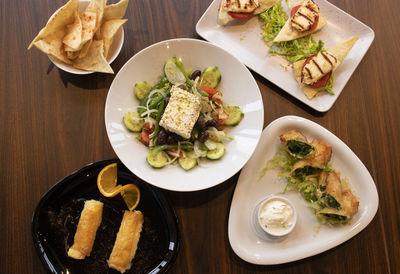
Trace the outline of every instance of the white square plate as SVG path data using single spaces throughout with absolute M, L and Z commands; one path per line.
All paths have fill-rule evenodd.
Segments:
M 262 39 L 262 35 L 261 23 L 256 16 L 245 22 L 233 22 L 225 26 L 218 23 L 217 19 L 219 6 L 221 0 L 214 0 L 198 22 L 196 28 L 197 33 L 205 39 L 223 48 L 235 56 L 247 66 L 268 80 L 272 82 L 299 100 L 316 110 L 322 112 L 328 111 L 332 106 L 342 91 L 347 82 L 367 51 L 373 40 L 375 35 L 373 30 L 358 20 L 325 0 L 318 0 L 316 1 L 320 8 L 321 12 L 329 23 L 321 30 L 314 34 L 315 41 L 321 40 L 325 43 L 324 48 L 328 49 L 354 36 L 359 36 L 359 39 L 343 62 L 338 68 L 335 73 L 335 79 L 333 89 L 336 95 L 325 94 L 314 98 L 310 100 L 304 95 L 294 77 L 291 69 L 285 70 L 280 64 L 288 64 L 280 56 L 269 57 L 268 47 Z M 288 11 L 286 5 L 282 0 L 282 6 Z
M 259 143 L 253 155 L 241 172 L 232 200 L 228 225 L 229 241 L 235 253 L 244 260 L 254 264 L 269 265 L 285 263 L 315 255 L 330 249 L 346 241 L 360 232 L 371 222 L 377 212 L 379 201 L 377 190 L 374 182 L 367 169 L 351 149 L 336 136 L 318 124 L 303 118 L 295 116 L 286 116 L 278 119 L 269 124 L 264 130 Z M 306 136 L 308 140 L 316 139 L 323 140 L 330 144 L 332 148 L 332 157 L 330 162 L 335 170 L 340 171 L 341 176 L 348 179 L 350 188 L 359 199 L 358 213 L 351 219 L 349 224 L 337 227 L 325 225 L 319 225 L 311 210 L 298 192 L 289 192 L 280 194 L 291 201 L 297 213 L 297 222 L 293 231 L 285 238 L 273 241 L 254 222 L 255 218 L 254 213 L 259 203 L 268 196 L 281 193 L 286 185 L 285 181 L 277 177 L 278 171 L 268 170 L 260 180 L 259 177 L 268 160 L 272 158 L 280 145 L 279 135 L 291 129 L 298 130 Z

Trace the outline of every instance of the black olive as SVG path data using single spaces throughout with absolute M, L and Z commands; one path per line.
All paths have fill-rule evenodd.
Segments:
M 211 119 L 213 120 L 210 120 L 206 123 L 207 127 L 213 127 L 217 128 L 218 126 L 218 124 L 216 120 L 215 119 Z
M 177 135 L 174 133 L 170 133 L 167 138 L 167 144 L 173 144 L 177 143 L 179 139 L 178 135 Z
M 201 115 L 200 115 L 197 121 L 197 125 L 198 127 L 201 131 L 205 131 L 207 128 L 205 120 L 203 116 Z
M 198 140 L 200 141 L 198 142 L 204 143 L 209 137 L 209 132 L 205 131 L 201 133 Z
M 163 128 L 161 128 L 158 135 L 158 144 L 162 145 L 167 143 L 167 139 L 168 135 L 166 130 Z
M 196 78 L 201 76 L 201 71 L 200 70 L 197 70 L 193 71 L 193 72 L 190 77 L 190 79 L 195 80 Z

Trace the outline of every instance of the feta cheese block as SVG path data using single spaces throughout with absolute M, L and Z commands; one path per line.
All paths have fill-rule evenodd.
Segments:
M 175 133 L 181 136 L 186 139 L 189 139 L 191 136 L 191 132 L 199 116 L 200 111 L 201 107 L 201 102 L 199 97 L 191 93 L 176 86 L 171 87 L 171 96 L 169 102 L 159 123 L 159 125 L 170 131 Z

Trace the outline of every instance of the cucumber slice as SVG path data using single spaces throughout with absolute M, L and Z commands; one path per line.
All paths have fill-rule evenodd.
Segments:
M 157 150 L 150 150 L 146 158 L 148 163 L 154 168 L 160 168 L 164 167 L 167 163 L 168 162 L 168 158 L 166 152 Z
M 140 132 L 144 124 L 145 123 L 143 118 L 140 118 L 139 114 L 135 112 L 127 112 L 123 117 L 123 122 L 127 129 L 133 132 Z
M 209 66 L 211 67 L 207 67 L 203 72 L 200 79 L 200 86 L 208 86 L 214 88 L 216 88 L 220 82 L 221 80 L 221 74 L 217 66 Z
M 177 66 L 175 58 L 172 58 L 167 60 L 164 66 L 164 71 L 166 78 L 167 76 L 168 81 L 174 85 L 177 85 L 182 84 L 186 82 L 186 78 L 184 74 L 178 66 Z
M 196 158 L 191 156 L 192 153 L 188 152 L 190 153 L 187 153 L 186 157 L 183 157 L 178 160 L 179 165 L 186 171 L 191 169 L 197 165 L 197 160 Z
M 134 85 L 134 93 L 137 99 L 140 100 L 144 97 L 147 92 L 152 88 L 152 87 L 153 86 L 145 81 L 141 81 L 143 82 L 139 82 Z
M 243 118 L 244 116 L 244 114 L 238 106 L 224 106 L 224 111 L 228 116 L 227 120 L 225 121 L 225 125 L 230 126 L 234 126 L 238 125 Z
M 224 155 L 225 151 L 225 147 L 223 143 L 217 143 L 217 148 L 213 150 L 208 151 L 206 156 L 208 159 L 215 160 L 219 159 Z

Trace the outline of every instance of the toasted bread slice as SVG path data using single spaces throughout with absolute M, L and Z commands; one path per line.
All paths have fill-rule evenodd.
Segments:
M 337 63 L 335 67 L 335 70 L 345 58 L 358 39 L 360 37 L 356 36 L 355 36 L 329 50 L 327 50 L 337 58 Z M 306 60 L 301 60 L 294 63 L 293 64 L 294 75 L 297 82 L 299 83 L 300 87 L 305 94 L 309 99 L 312 99 L 318 93 L 319 89 L 317 88 L 313 88 L 309 86 L 302 83 L 301 80 L 301 72 L 303 65 Z

